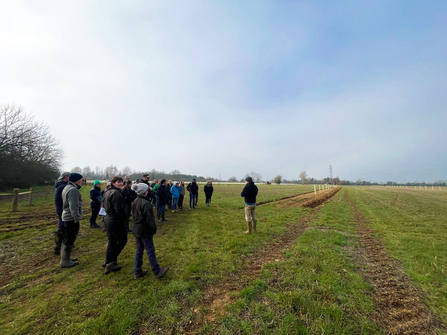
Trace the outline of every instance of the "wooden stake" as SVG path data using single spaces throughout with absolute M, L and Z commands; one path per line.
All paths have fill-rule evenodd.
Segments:
M 32 206 L 33 198 L 33 189 L 31 186 L 30 190 L 29 199 L 29 206 Z
M 13 193 L 12 210 L 14 212 L 18 211 L 17 210 L 18 204 L 18 200 L 19 190 L 18 188 L 14 188 Z

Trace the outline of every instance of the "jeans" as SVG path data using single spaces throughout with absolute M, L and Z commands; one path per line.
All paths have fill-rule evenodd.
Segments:
M 157 194 L 155 194 L 155 208 L 157 208 L 158 210 L 158 206 L 159 198 Z
M 65 222 L 64 221 L 65 229 L 64 245 L 68 246 L 72 246 L 74 243 L 77 237 L 79 230 L 80 226 L 79 222 L 69 221 Z
M 185 195 L 181 194 L 179 196 L 178 204 L 178 208 L 181 209 L 183 208 L 183 204 L 184 196 Z
M 113 262 L 117 263 L 117 259 L 119 255 L 124 248 L 127 243 L 127 233 L 124 222 L 120 222 L 113 225 L 107 225 L 107 229 L 108 243 L 106 251 L 106 264 Z
M 190 208 L 195 208 L 195 207 L 197 204 L 197 198 L 198 194 L 189 193 L 190 197 L 190 201 L 189 204 Z
M 58 217 L 58 224 L 57 231 L 59 232 L 63 232 L 65 231 L 65 227 L 64 222 L 63 222 L 61 217 L 62 215 L 62 213 L 57 213 Z
M 97 217 L 101 207 L 101 203 L 91 203 L 90 205 L 92 210 L 92 214 L 90 218 L 90 226 L 94 226 L 96 223 Z
M 147 254 L 150 264 L 152 268 L 152 272 L 156 275 L 160 272 L 160 267 L 157 261 L 155 251 L 155 247 L 153 242 L 153 238 L 152 236 L 148 238 L 142 239 L 136 238 L 136 250 L 134 268 L 134 274 L 137 275 L 142 273 L 142 269 L 143 259 L 144 250 L 146 249 Z
M 172 210 L 176 210 L 177 208 L 178 198 L 172 198 Z
M 160 218 L 160 217 L 165 210 L 166 205 L 159 205 L 157 211 L 157 217 Z

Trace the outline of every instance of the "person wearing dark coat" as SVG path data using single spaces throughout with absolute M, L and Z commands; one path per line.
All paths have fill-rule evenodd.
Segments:
M 93 184 L 93 187 L 90 191 L 90 198 L 91 200 L 90 205 L 92 212 L 90 219 L 90 228 L 100 228 L 100 227 L 96 222 L 97 217 L 100 210 L 102 201 L 103 201 L 103 197 L 100 188 L 101 184 L 99 180 L 95 180 Z
M 207 181 L 207 183 L 204 187 L 204 191 L 206 199 L 206 206 L 210 206 L 211 202 L 211 198 L 214 190 L 211 181 Z
M 53 232 L 55 241 L 54 254 L 56 255 L 60 255 L 61 246 L 65 236 L 65 228 L 64 223 L 62 219 L 63 205 L 62 192 L 68 182 L 69 172 L 63 172 L 54 186 L 55 188 L 55 203 L 56 211 L 58 218 L 58 222 L 57 231 Z
M 127 216 L 126 205 L 124 197 L 121 191 L 123 184 L 123 179 L 120 177 L 114 176 L 111 181 L 111 185 L 105 194 L 103 202 L 103 206 L 106 212 L 105 221 L 105 225 L 107 230 L 108 242 L 106 251 L 105 274 L 107 274 L 121 270 L 121 266 L 117 264 L 117 258 L 127 243 L 127 233 L 125 225 Z
M 188 190 L 190 197 L 190 209 L 192 209 L 196 207 L 197 206 L 198 192 L 198 185 L 196 181 L 196 178 L 193 178 L 192 182 L 188 184 L 187 188 L 186 189 Z
M 171 188 L 173 185 L 171 180 L 169 180 L 166 185 L 166 189 L 168 193 L 168 196 L 167 205 L 170 210 L 172 206 L 172 199 Z
M 158 200 L 157 216 L 158 222 L 164 221 L 168 221 L 165 218 L 165 209 L 166 205 L 168 202 L 168 194 L 166 188 L 166 179 L 162 179 L 157 190 Z
M 245 180 L 246 185 L 241 193 L 241 197 L 244 197 L 245 201 L 245 216 L 247 223 L 248 230 L 244 233 L 250 234 L 254 231 L 256 231 L 256 224 L 257 222 L 255 213 L 256 207 L 256 197 L 258 193 L 258 188 L 254 183 L 251 177 L 247 177 Z
M 129 226 L 129 224 L 131 213 L 131 208 L 132 202 L 136 199 L 137 195 L 131 188 L 132 184 L 130 180 L 126 182 L 122 190 L 122 192 L 124 196 L 126 204 L 127 217 L 126 222 L 126 231 L 128 232 L 132 232 L 132 231 Z
M 165 275 L 169 268 L 160 268 L 156 258 L 155 247 L 153 241 L 153 236 L 157 231 L 157 227 L 155 220 L 151 203 L 147 198 L 147 194 L 149 190 L 148 186 L 143 183 L 132 185 L 132 189 L 137 195 L 136 200 L 132 203 L 133 225 L 133 232 L 136 242 L 136 250 L 134 268 L 134 279 L 138 279 L 146 275 L 147 271 L 142 271 L 143 256 L 145 248 L 154 275 L 158 278 L 160 278 Z

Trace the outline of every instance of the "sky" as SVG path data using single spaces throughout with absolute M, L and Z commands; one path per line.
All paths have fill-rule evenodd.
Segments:
M 58 139 L 65 155 L 61 169 L 116 165 L 119 169 L 128 166 L 137 171 L 173 171 L 225 179 L 235 176 L 239 179 L 254 170 L 268 180 L 280 175 L 289 180 L 298 179 L 301 170 L 317 180 L 329 176 L 329 165 L 340 179 L 402 182 L 447 180 L 447 1 L 317 1 L 215 1 L 211 0 L 193 1 L 31 1 L 7 0 L 0 3 L 0 104 L 13 103 L 49 126 L 52 135 Z

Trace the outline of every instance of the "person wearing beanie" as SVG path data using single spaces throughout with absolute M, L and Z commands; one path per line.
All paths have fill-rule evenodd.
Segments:
M 107 274 L 121 270 L 121 266 L 117 264 L 117 258 L 127 243 L 127 233 L 125 224 L 127 217 L 125 198 L 121 191 L 123 184 L 123 178 L 116 176 L 114 176 L 111 181 L 110 189 L 104 194 L 103 206 L 106 212 L 105 221 L 105 225 L 107 230 L 108 242 L 106 251 L 105 274 Z
M 245 217 L 247 224 L 248 230 L 244 233 L 250 234 L 256 230 L 256 224 L 257 222 L 255 213 L 256 207 L 256 197 L 258 193 L 258 187 L 253 183 L 252 177 L 248 176 L 245 180 L 246 185 L 241 193 L 241 197 L 245 197 Z
M 103 199 L 101 191 L 101 184 L 99 180 L 95 180 L 93 184 L 93 188 L 90 191 L 90 198 L 91 200 L 90 205 L 92 212 L 90 219 L 90 228 L 100 228 L 100 227 L 96 222 L 97 217 L 100 210 Z
M 169 268 L 160 268 L 156 258 L 155 249 L 153 241 L 153 236 L 157 231 L 157 227 L 151 203 L 147 197 L 149 190 L 148 184 L 142 183 L 132 185 L 132 190 L 136 192 L 138 198 L 132 203 L 133 227 L 133 231 L 132 231 L 136 241 L 136 248 L 134 268 L 134 279 L 139 279 L 146 275 L 147 271 L 142 271 L 143 259 L 143 255 L 145 249 L 154 275 L 158 278 L 160 278 L 166 274 Z
M 190 197 L 190 209 L 192 209 L 196 207 L 197 206 L 198 192 L 198 185 L 196 181 L 196 178 L 193 178 L 191 183 L 189 183 L 186 189 L 188 190 Z
M 60 255 L 61 246 L 65 236 L 65 227 L 62 218 L 63 207 L 62 192 L 68 182 L 69 172 L 63 172 L 58 179 L 54 186 L 55 188 L 55 203 L 56 211 L 58 218 L 58 222 L 57 231 L 54 232 L 55 247 L 54 248 L 54 254 Z
M 68 177 L 68 183 L 62 192 L 63 208 L 62 217 L 65 227 L 65 232 L 64 241 L 61 247 L 61 260 L 60 264 L 61 268 L 69 268 L 79 264 L 76 258 L 71 259 L 71 253 L 79 231 L 80 221 L 83 216 L 83 203 L 81 194 L 79 190 L 82 185 L 82 175 L 77 173 L 70 173 Z

